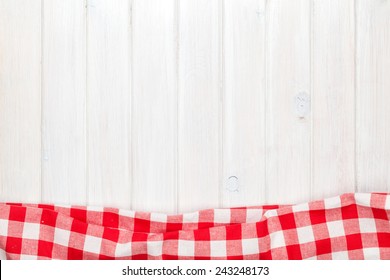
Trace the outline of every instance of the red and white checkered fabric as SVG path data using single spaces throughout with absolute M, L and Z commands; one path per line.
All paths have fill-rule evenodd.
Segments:
M 84 207 L 69 207 L 50 205 L 41 205 L 6 203 L 0 204 L 0 259 L 390 259 L 390 194 L 365 194 L 357 193 L 343 195 L 323 200 L 289 206 L 268 206 L 207 210 L 181 215 L 169 215 L 131 211 L 108 208 Z

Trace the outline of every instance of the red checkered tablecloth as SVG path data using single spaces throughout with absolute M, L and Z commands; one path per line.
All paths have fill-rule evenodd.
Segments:
M 188 214 L 172 215 L 131 211 L 111 208 L 87 207 L 71 207 L 55 205 L 0 203 L 0 259 L 390 259 L 390 194 L 364 193 L 356 193 L 343 195 L 327 199 L 294 205 L 282 206 L 267 206 L 204 210 Z

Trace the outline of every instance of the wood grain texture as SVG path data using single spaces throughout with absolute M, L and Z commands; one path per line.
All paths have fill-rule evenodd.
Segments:
M 131 48 L 130 1 L 126 0 L 111 1 L 107 0 L 89 0 L 88 4 L 87 25 L 87 101 L 87 143 L 88 147 L 87 156 L 88 200 L 89 204 L 111 206 L 127 208 L 131 207 L 131 69 L 130 52 Z
M 60 0 L 44 1 L 43 14 L 43 74 L 42 97 L 42 150 L 43 155 L 42 162 L 42 200 L 46 203 L 57 203 L 85 205 L 87 201 L 86 192 L 86 94 L 86 11 L 84 2 L 77 0 L 64 1 Z
M 313 31 L 312 44 L 313 48 L 312 65 L 312 80 L 313 136 L 312 164 L 313 176 L 312 199 L 318 199 L 338 195 L 345 192 L 353 192 L 355 188 L 355 49 L 354 0 L 343 1 L 331 0 L 314 0 L 313 5 L 313 18 L 312 27 Z
M 224 73 L 224 96 L 223 157 L 224 170 L 223 175 L 222 203 L 224 207 L 261 204 L 265 199 L 265 93 L 265 0 L 246 0 L 242 1 L 226 0 L 224 4 L 224 20 L 223 47 L 224 53 L 223 57 Z
M 357 58 L 356 73 L 357 81 L 356 85 L 357 101 L 356 122 L 357 144 L 357 178 L 358 190 L 362 192 L 378 191 L 379 192 L 390 192 L 390 112 L 389 108 L 390 100 L 390 81 L 389 77 L 390 69 L 390 2 L 381 0 L 366 1 L 358 0 L 356 8 L 357 22 Z
M 201 208 L 219 206 L 220 174 L 220 158 L 221 154 L 220 145 L 221 116 L 220 99 L 220 49 L 221 45 L 220 4 L 219 0 L 188 0 L 179 2 L 179 60 L 178 77 L 179 81 L 178 150 L 179 165 L 178 176 L 179 188 L 178 193 L 179 205 L 178 212 L 186 212 Z
M 0 0 L 0 201 L 36 202 L 109 206 L 164 213 L 187 212 L 208 208 L 269 203 L 294 203 L 327 197 L 357 190 L 361 192 L 390 192 L 390 119 L 389 100 L 390 78 L 390 0 L 295 0 L 68 0 Z
M 301 118 L 294 113 L 294 99 L 301 91 L 310 96 L 310 0 L 293 1 L 285 0 L 272 0 L 267 3 L 267 49 L 266 68 L 267 82 L 266 127 L 266 144 L 267 148 L 266 165 L 266 183 L 268 203 L 294 203 L 310 199 L 311 173 L 310 175 L 311 115 Z
M 133 36 L 133 132 L 133 208 L 137 210 L 148 211 L 152 210 L 167 213 L 175 213 L 177 204 L 177 107 L 177 26 L 176 0 L 167 1 L 153 0 L 137 0 L 133 2 L 132 16 Z
M 1 0 L 0 5 L 0 201 L 39 202 L 41 198 L 41 0 Z

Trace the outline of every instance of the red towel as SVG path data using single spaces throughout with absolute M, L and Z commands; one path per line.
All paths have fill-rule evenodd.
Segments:
M 0 259 L 390 259 L 390 194 L 369 194 L 355 193 L 296 205 L 247 207 L 224 209 L 213 209 L 178 215 L 170 215 L 130 211 L 110 208 L 80 207 L 7 203 L 0 203 Z

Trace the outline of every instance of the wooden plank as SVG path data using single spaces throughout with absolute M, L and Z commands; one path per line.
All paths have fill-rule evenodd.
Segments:
M 86 10 L 84 1 L 72 0 L 68 1 L 54 0 L 44 2 L 43 19 L 43 68 L 42 117 L 43 121 L 42 138 L 43 151 L 42 166 L 42 200 L 46 203 L 59 203 L 85 205 L 86 201 L 86 120 L 85 116 L 86 96 L 86 43 L 85 39 L 86 33 Z
M 0 5 L 0 201 L 39 202 L 41 195 L 41 0 L 1 0 Z
M 218 207 L 220 184 L 220 128 L 220 110 L 220 47 L 221 42 L 220 29 L 220 4 L 218 0 L 188 0 L 179 2 L 179 95 L 178 136 L 179 164 L 178 177 L 179 189 L 178 193 L 179 203 L 178 212 L 198 210 L 202 208 Z
M 309 113 L 302 117 L 295 112 L 294 99 L 298 97 L 301 92 L 306 94 L 302 96 L 310 96 L 310 0 L 304 0 L 292 1 L 288 0 L 272 0 L 267 3 L 267 28 L 266 73 L 267 77 L 266 138 L 267 151 L 266 162 L 267 203 L 294 203 L 310 199 L 310 191 L 311 177 L 310 173 L 311 117 Z
M 89 204 L 126 208 L 131 206 L 131 63 L 131 35 L 130 0 L 113 1 L 109 0 L 92 0 L 88 2 L 87 23 L 87 144 L 88 148 L 87 156 L 88 200 Z
M 356 88 L 357 96 L 356 127 L 357 147 L 356 151 L 357 163 L 357 181 L 358 191 L 365 192 L 370 192 L 374 191 L 383 192 L 390 192 L 390 112 L 389 107 L 390 97 L 389 93 L 390 85 L 389 72 L 390 74 L 390 2 L 380 0 L 364 1 L 358 0 L 356 8 L 357 22 L 357 47 Z
M 312 158 L 313 178 L 312 199 L 321 199 L 354 191 L 355 183 L 355 74 L 354 0 L 341 1 L 335 0 L 314 0 L 313 5 L 313 46 L 312 69 L 313 87 L 312 99 L 313 109 L 313 124 L 312 139 L 313 143 Z
M 176 201 L 177 181 L 177 61 L 177 43 L 176 0 L 163 1 L 157 0 L 134 0 L 132 14 L 133 32 L 133 155 L 134 160 L 133 171 L 133 209 L 141 211 L 155 211 L 167 213 L 175 213 L 177 205 Z
M 224 3 L 224 57 L 224 108 L 223 151 L 224 167 L 223 178 L 222 201 L 224 207 L 261 204 L 265 201 L 265 102 L 265 0 L 245 0 L 241 1 L 227 0 Z

